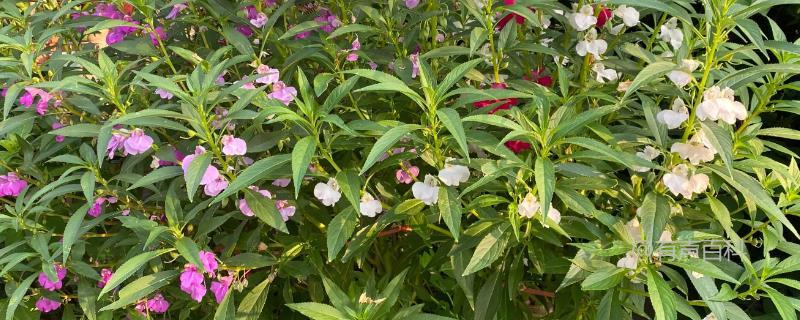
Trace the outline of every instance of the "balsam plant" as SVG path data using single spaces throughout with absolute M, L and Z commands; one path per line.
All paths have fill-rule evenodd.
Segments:
M 61 1 L 4 1 L 0 7 L 0 83 L 3 87 L 0 151 L 0 278 L 0 315 L 8 319 L 597 319 L 797 319 L 800 258 L 796 221 L 800 211 L 800 172 L 795 151 L 787 142 L 800 139 L 800 132 L 764 120 L 800 113 L 800 104 L 791 100 L 800 68 L 800 44 L 790 41 L 768 13 L 800 0 L 609 0 L 599 1 L 505 0 L 401 1 L 199 0 Z

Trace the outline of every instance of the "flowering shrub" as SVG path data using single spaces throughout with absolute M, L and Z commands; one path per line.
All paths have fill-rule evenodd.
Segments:
M 0 305 L 5 318 L 168 319 L 210 318 L 219 319 L 633 319 L 704 319 L 797 318 L 800 262 L 799 235 L 791 220 L 800 215 L 797 155 L 781 142 L 800 138 L 800 132 L 762 121 L 764 114 L 800 113 L 800 105 L 784 96 L 798 87 L 792 76 L 800 72 L 800 45 L 787 41 L 780 24 L 764 15 L 775 5 L 799 1 L 743 0 L 603 0 L 564 4 L 551 0 L 361 1 L 47 1 L 3 3 L 0 38 L 3 119 L 0 123 L 0 202 L 0 273 L 5 284 Z

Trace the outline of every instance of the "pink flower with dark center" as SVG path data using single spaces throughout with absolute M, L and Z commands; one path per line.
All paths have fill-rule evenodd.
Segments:
M 279 69 L 274 69 L 266 65 L 262 64 L 257 67 L 256 71 L 259 75 L 263 75 L 263 76 L 255 80 L 255 82 L 264 84 L 269 85 L 275 83 L 279 80 Z
M 419 169 L 417 166 L 413 166 L 405 165 L 406 169 L 401 168 L 396 171 L 396 178 L 399 183 L 407 184 L 411 184 L 414 180 L 419 174 Z
M 104 268 L 101 271 L 100 276 L 101 274 L 101 279 L 98 283 L 97 285 L 99 288 L 103 288 L 108 282 L 113 275 L 113 273 L 110 269 Z
M 204 279 L 203 275 L 199 272 L 195 266 L 191 264 L 186 264 L 184 270 L 180 276 L 180 289 L 184 292 L 190 295 L 193 300 L 200 302 L 205 294 L 206 290 L 204 283 Z
M 173 19 L 177 17 L 180 12 L 184 9 L 188 7 L 185 3 L 182 3 L 174 5 L 169 13 L 165 18 L 168 19 Z
M 215 272 L 218 267 L 218 263 L 216 259 L 216 255 L 212 252 L 208 251 L 200 251 L 199 253 L 200 259 L 206 272 L 210 274 L 213 278 Z
M 153 143 L 153 140 L 150 136 L 146 135 L 142 129 L 137 128 L 132 131 L 127 139 L 123 142 L 124 152 L 127 155 L 135 155 L 143 153 L 150 149 Z
M 247 151 L 247 147 L 246 143 L 243 139 L 235 137 L 231 135 L 225 135 L 220 139 L 223 145 L 222 152 L 226 155 L 244 155 Z
M 229 275 L 229 276 L 219 278 L 219 281 L 211 281 L 210 289 L 214 295 L 217 303 L 221 303 L 226 295 L 233 280 L 233 277 Z
M 60 308 L 61 304 L 60 301 L 52 300 L 45 297 L 41 297 L 36 301 L 35 306 L 37 310 L 43 313 L 48 313 L 56 310 Z
M 0 176 L 0 197 L 10 196 L 15 197 L 19 195 L 27 186 L 27 181 L 20 179 L 14 172 L 10 172 L 5 175 Z
M 57 121 L 52 123 L 51 128 L 54 130 L 64 127 L 63 126 L 60 122 Z M 65 137 L 61 135 L 56 135 L 55 140 L 56 142 L 60 143 L 64 141 L 65 139 Z
M 37 279 L 40 286 L 46 290 L 53 291 L 61 289 L 63 285 L 62 281 L 65 277 L 67 273 L 67 269 L 59 265 L 55 265 L 55 269 L 57 278 L 57 281 L 54 282 L 50 280 L 44 272 L 40 272 Z
M 256 17 L 249 20 L 250 23 L 257 28 L 261 28 L 262 27 L 267 23 L 268 19 L 267 15 L 263 13 L 258 13 Z
M 268 94 L 268 97 L 272 99 L 276 99 L 282 102 L 283 104 L 288 106 L 294 99 L 297 95 L 297 91 L 294 87 L 286 86 L 282 81 L 278 81 L 272 85 L 272 93 Z
M 169 309 L 170 303 L 165 299 L 161 293 L 156 293 L 154 297 L 148 300 L 147 301 L 146 305 L 149 310 L 154 313 L 161 314 L 165 313 Z

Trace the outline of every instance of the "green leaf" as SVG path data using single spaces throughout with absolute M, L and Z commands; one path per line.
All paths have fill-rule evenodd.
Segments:
M 353 208 L 348 208 L 335 216 L 330 222 L 327 227 L 326 233 L 327 239 L 328 261 L 333 261 L 337 256 L 348 240 L 353 233 L 358 223 L 358 216 Z
M 469 151 L 464 128 L 460 117 L 457 111 L 447 108 L 437 109 L 436 111 L 439 118 L 447 129 L 455 139 L 460 147 L 465 157 L 469 160 Z
M 349 24 L 340 27 L 333 31 L 327 38 L 328 41 L 339 36 L 350 33 L 358 33 L 359 35 L 367 33 L 376 33 L 381 31 L 375 27 L 359 24 Z
M 162 250 L 151 251 L 142 253 L 126 261 L 114 272 L 112 276 L 103 288 L 97 297 L 98 301 L 104 294 L 114 289 L 147 264 L 151 260 L 165 253 L 173 251 L 175 249 L 160 249 Z
M 291 164 L 293 176 L 293 181 L 296 199 L 299 195 L 299 190 L 310 163 L 316 151 L 316 143 L 314 137 L 308 136 L 299 140 L 294 147 L 291 154 Z
M 8 303 L 6 309 L 5 320 L 13 320 L 15 312 L 32 283 L 37 277 L 36 273 L 29 276 L 19 284 L 8 299 Z
M 154 170 L 150 172 L 150 173 L 139 179 L 126 190 L 130 190 L 149 185 L 161 181 L 182 175 L 183 175 L 183 169 L 179 166 L 165 166 Z
M 510 129 L 514 131 L 526 131 L 523 127 L 509 119 L 500 116 L 487 114 L 480 115 L 476 115 L 464 117 L 461 122 L 477 122 L 504 128 Z
M 190 263 L 196 266 L 199 271 L 205 272 L 204 267 L 199 254 L 200 249 L 196 243 L 186 236 L 182 236 L 175 241 L 175 247 L 180 254 L 182 256 Z
M 277 271 L 273 271 L 269 276 L 250 291 L 240 303 L 236 311 L 236 320 L 255 320 L 259 319 L 267 299 L 270 285 L 274 279 Z
M 81 207 L 71 215 L 65 227 L 62 243 L 62 262 L 66 265 L 70 255 L 71 248 L 75 243 L 82 232 L 80 230 L 81 224 L 91 205 L 89 202 Z
M 237 31 L 233 27 L 226 25 L 223 30 L 223 34 L 228 43 L 232 44 L 241 54 L 254 57 L 255 53 L 249 39 Z
M 647 287 L 653 308 L 655 311 L 655 320 L 677 320 L 677 311 L 673 293 L 671 289 L 667 283 L 656 270 L 651 266 L 647 266 Z
M 213 320 L 234 320 L 236 315 L 236 311 L 234 303 L 234 290 L 227 290 L 227 291 L 222 301 L 218 306 L 215 312 Z
M 405 124 L 393 128 L 384 133 L 376 142 L 370 151 L 363 166 L 358 174 L 364 174 L 378 159 L 378 158 L 390 148 L 405 135 L 413 131 L 422 128 L 418 125 L 412 124 Z
M 501 256 L 504 254 L 504 250 L 510 239 L 511 233 L 507 232 L 510 225 L 505 223 L 496 226 L 482 239 L 476 248 L 473 255 L 470 260 L 462 275 L 466 276 L 478 271 L 489 266 Z
M 674 63 L 665 61 L 659 62 L 651 63 L 640 71 L 633 80 L 620 101 L 623 101 L 627 98 L 642 86 L 649 83 L 654 80 L 663 76 L 669 72 L 676 69 L 677 67 Z
M 779 138 L 795 140 L 800 140 L 800 131 L 788 128 L 775 127 L 771 128 L 766 128 L 760 129 L 757 133 L 757 135 L 762 136 L 776 137 Z
M 345 197 L 351 204 L 356 213 L 360 215 L 360 195 L 362 182 L 358 172 L 354 169 L 346 169 L 338 173 L 335 178 L 341 190 Z
M 344 291 L 332 280 L 327 277 L 321 276 L 325 292 L 333 305 L 338 309 L 343 309 L 350 306 L 350 299 Z
M 94 124 L 82 123 L 53 130 L 48 133 L 51 135 L 59 135 L 67 137 L 97 137 L 101 127 L 100 125 Z
M 306 31 L 313 30 L 318 28 L 328 23 L 326 22 L 321 22 L 312 20 L 310 21 L 306 21 L 298 24 L 292 27 L 279 37 L 278 40 L 284 40 Z
M 559 123 L 553 131 L 552 135 L 549 140 L 552 143 L 580 129 L 586 128 L 586 125 L 606 115 L 618 110 L 619 106 L 604 106 L 597 108 L 593 108 L 587 111 L 581 113 L 567 121 Z
M 128 27 L 132 27 L 138 29 L 142 29 L 142 27 L 137 24 L 132 23 L 128 21 L 115 19 L 108 19 L 99 22 L 89 29 L 85 30 L 84 34 L 91 34 L 99 31 L 105 29 L 110 29 L 115 27 L 119 27 L 123 26 Z
M 652 162 L 641 158 L 635 155 L 611 149 L 608 145 L 589 138 L 576 136 L 564 139 L 563 142 L 569 144 L 577 145 L 597 152 L 613 160 L 630 168 L 640 167 L 653 168 L 659 168 Z
M 701 126 L 705 136 L 714 148 L 720 155 L 721 158 L 726 165 L 729 171 L 733 170 L 733 157 L 732 153 L 733 149 L 733 139 L 728 129 L 723 127 L 716 123 L 701 121 Z
M 85 198 L 88 202 L 92 202 L 94 199 L 94 193 L 96 180 L 94 172 L 88 171 L 82 175 L 80 183 Z
M 690 257 L 679 260 L 671 260 L 665 261 L 665 263 L 674 265 L 682 268 L 686 270 L 695 272 L 717 279 L 739 284 L 739 282 L 712 263 L 702 259 Z
M 201 182 L 204 175 L 212 161 L 211 154 L 207 152 L 196 156 L 191 161 L 184 177 L 189 201 L 191 202 Z
M 628 270 L 623 268 L 609 267 L 595 271 L 585 278 L 581 285 L 581 290 L 607 290 L 618 286 L 620 282 L 624 279 Z
M 766 292 L 775 306 L 781 316 L 782 320 L 797 320 L 797 314 L 793 305 L 791 301 L 785 296 L 778 291 L 772 288 L 768 287 L 761 288 Z
M 94 283 L 91 283 L 87 280 L 82 280 L 78 282 L 78 301 L 84 315 L 87 319 L 92 320 L 97 320 L 97 312 L 95 300 L 93 299 L 99 291 Z
M 439 211 L 444 221 L 457 243 L 459 242 L 461 231 L 462 210 L 460 198 L 457 191 L 452 187 L 442 186 L 439 189 L 438 204 Z
M 274 201 L 250 189 L 244 189 L 244 196 L 248 206 L 259 219 L 272 227 L 285 233 L 289 233 L 282 216 L 276 207 Z
M 333 307 L 329 305 L 311 302 L 307 302 L 303 303 L 299 303 L 287 304 L 288 307 L 296 311 L 297 311 L 313 320 L 349 320 L 350 318 Z
M 744 85 L 749 84 L 769 73 L 790 74 L 796 74 L 800 73 L 800 65 L 794 64 L 760 64 L 755 66 L 739 70 L 719 80 L 716 84 L 721 87 L 729 87 L 735 90 Z
M 399 92 L 407 96 L 421 106 L 424 105 L 424 101 L 421 96 L 408 87 L 403 81 L 389 74 L 380 71 L 365 69 L 354 69 L 345 71 L 343 72 L 353 74 L 379 82 L 380 84 L 384 84 L 387 86 L 380 90 Z
M 165 286 L 170 284 L 170 282 L 181 272 L 178 270 L 167 270 L 141 277 L 122 288 L 119 292 L 119 299 L 110 304 L 105 306 L 99 310 L 100 312 L 114 310 L 125 307 L 136 302 Z
M 436 89 L 435 98 L 437 102 L 460 80 L 470 71 L 483 61 L 483 58 L 477 58 L 472 60 L 465 62 L 452 69 L 438 85 Z
M 535 166 L 535 171 L 534 176 L 538 194 L 541 205 L 541 209 L 544 217 L 547 217 L 549 210 L 552 205 L 553 194 L 554 194 L 556 185 L 555 174 L 555 169 L 553 164 L 549 159 L 541 157 L 536 157 Z
M 287 154 L 281 154 L 268 157 L 255 162 L 240 173 L 235 180 L 231 182 L 227 188 L 216 197 L 214 199 L 211 204 L 216 203 L 240 190 L 252 185 L 261 178 L 270 174 L 277 169 L 288 163 L 291 156 Z
M 650 192 L 646 196 L 640 208 L 637 212 L 642 221 L 641 225 L 647 246 L 647 253 L 651 255 L 670 217 L 671 209 L 667 198 L 654 192 Z
M 501 273 L 495 271 L 483 285 L 480 290 L 476 299 L 475 314 L 475 320 L 490 320 L 494 319 L 497 312 L 502 301 L 503 291 L 501 278 L 500 277 Z

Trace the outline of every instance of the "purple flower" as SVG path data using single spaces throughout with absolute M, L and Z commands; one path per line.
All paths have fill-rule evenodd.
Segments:
M 204 186 L 204 193 L 209 196 L 216 196 L 225 189 L 228 185 L 228 181 L 221 175 L 209 183 Z
M 245 7 L 245 8 L 247 19 L 255 19 L 258 15 L 259 12 L 258 12 L 256 7 L 252 5 L 249 5 Z
M 196 267 L 191 264 L 186 264 L 184 270 L 180 276 L 180 289 L 184 292 L 190 295 L 195 301 L 200 302 L 205 294 L 206 290 L 204 283 L 204 278 L 202 274 L 198 272 Z
M 36 301 L 35 306 L 37 310 L 43 313 L 48 313 L 52 311 L 56 310 L 60 308 L 61 304 L 59 301 L 49 299 L 45 297 L 41 297 Z
M 351 50 L 356 51 L 356 50 L 360 50 L 361 46 L 360 42 L 358 38 L 357 38 L 352 42 L 351 46 Z
M 250 37 L 253 35 L 253 30 L 248 26 L 244 25 L 240 25 L 235 28 L 235 29 L 243 35 L 249 38 Z
M 282 179 L 277 179 L 273 181 L 272 185 L 280 187 L 287 187 L 291 181 L 291 179 L 285 178 L 280 178 Z
M 113 159 L 116 149 L 120 148 L 123 144 L 127 138 L 126 136 L 120 133 L 114 133 L 108 143 L 107 148 L 108 155 L 109 159 Z
M 95 16 L 104 17 L 110 19 L 123 19 L 124 14 L 118 10 L 114 4 L 99 3 L 95 7 Z
M 223 145 L 222 152 L 226 155 L 244 155 L 247 151 L 247 146 L 245 141 L 241 138 L 237 138 L 231 135 L 224 135 L 221 140 Z
M 264 84 L 269 85 L 279 81 L 279 69 L 274 69 L 266 65 L 262 64 L 255 70 L 258 74 L 263 76 L 255 80 L 255 82 Z
M 59 265 L 55 265 L 55 268 L 57 277 L 57 281 L 54 282 L 50 280 L 44 272 L 40 272 L 38 276 L 38 282 L 41 287 L 49 291 L 53 291 L 61 289 L 63 285 L 62 281 L 65 277 L 67 273 L 67 269 Z
M 405 4 L 407 8 L 412 9 L 413 9 L 418 5 L 420 1 L 418 0 L 405 0 Z
M 106 42 L 108 45 L 112 45 L 122 41 L 125 37 L 126 33 L 120 29 L 116 28 L 112 28 L 108 33 L 106 36 Z
M 165 299 L 161 293 L 156 293 L 152 299 L 147 300 L 146 306 L 150 311 L 155 313 L 162 314 L 166 312 L 170 305 L 170 303 Z
M 358 55 L 355 53 L 349 53 L 346 58 L 347 61 L 352 62 L 357 61 L 358 59 Z
M 410 55 L 409 59 L 411 60 L 412 66 L 412 78 L 416 78 L 419 72 L 420 68 L 419 59 L 419 53 L 415 53 Z
M 368 64 L 372 70 L 376 70 L 378 66 L 375 62 L 370 61 Z
M 104 197 L 98 197 L 94 202 L 92 206 L 88 211 L 88 215 L 89 215 L 96 218 L 97 217 L 102 213 L 102 205 L 107 199 Z
M 25 92 L 19 99 L 20 104 L 28 108 L 32 106 L 34 100 L 34 96 L 29 92 Z
M 52 123 L 51 128 L 54 130 L 64 127 L 63 126 L 60 122 L 57 121 Z M 61 135 L 56 135 L 55 140 L 56 142 L 60 143 L 64 141 L 65 139 L 65 137 Z
M 209 251 L 200 251 L 199 253 L 200 259 L 206 272 L 213 276 L 218 267 L 218 263 L 216 257 L 214 253 Z
M 308 37 L 311 33 L 310 31 L 299 32 L 295 37 L 295 39 L 304 39 Z
M 330 33 L 341 25 L 341 23 L 337 17 L 329 10 L 323 8 L 320 12 L 319 16 L 314 19 L 318 22 L 326 23 L 319 28 L 325 32 Z
M 264 0 L 263 2 L 265 7 L 271 7 L 276 5 L 276 0 Z
M 150 136 L 146 135 L 142 129 L 137 128 L 132 131 L 127 139 L 123 143 L 124 150 L 125 154 L 135 155 L 140 154 L 150 149 L 153 143 L 153 140 Z
M 257 28 L 261 28 L 262 27 L 267 23 L 268 19 L 267 15 L 263 13 L 258 13 L 256 17 L 252 19 L 249 20 L 250 23 Z
M 240 199 L 238 202 L 238 206 L 241 212 L 246 216 L 250 217 L 254 216 L 254 212 L 252 210 L 248 205 L 245 199 Z M 248 188 L 259 193 L 265 197 L 268 198 L 272 198 L 272 197 L 271 193 L 267 190 L 260 190 L 255 186 L 251 186 Z
M 184 9 L 188 7 L 185 3 L 182 3 L 174 5 L 169 13 L 165 18 L 168 19 L 173 19 L 177 17 L 180 12 Z
M 101 274 L 101 279 L 98 283 L 97 285 L 99 288 L 103 288 L 108 282 L 113 275 L 113 273 L 110 269 L 104 268 L 101 271 L 100 276 Z
M 215 82 L 218 85 L 224 85 L 226 81 L 225 82 L 225 77 L 224 77 L 227 72 L 228 71 L 223 71 L 217 78 Z
M 159 26 L 154 29 L 153 30 L 150 34 L 151 43 L 155 46 L 158 46 L 160 42 L 162 42 L 166 40 L 167 36 L 166 32 L 164 31 L 163 27 Z
M 289 105 L 293 101 L 297 94 L 297 90 L 293 87 L 286 86 L 282 81 L 278 81 L 273 84 L 272 91 L 268 96 L 269 98 L 274 99 L 281 101 L 285 105 Z
M 25 87 L 26 93 L 22 95 L 19 99 L 20 104 L 28 108 L 32 106 L 35 99 L 38 95 L 39 99 L 36 107 L 37 111 L 40 115 L 44 115 L 47 110 L 49 101 L 54 97 L 42 89 L 31 87 Z
M 217 303 L 221 303 L 228 291 L 231 284 L 233 280 L 233 277 L 229 275 L 229 276 L 219 278 L 219 281 L 211 281 L 210 289 L 214 295 Z
M 11 196 L 15 197 L 19 195 L 19 193 L 27 187 L 27 181 L 18 178 L 15 172 L 10 172 L 6 175 L 0 176 L 0 197 Z
M 173 94 L 166 90 L 159 88 L 158 88 L 153 92 L 155 93 L 161 97 L 163 99 L 169 100 L 173 98 L 174 96 Z
M 294 206 L 290 206 L 288 201 L 286 200 L 277 200 L 275 203 L 276 208 L 277 208 L 281 215 L 284 221 L 288 221 L 290 217 L 292 217 L 295 213 L 296 209 Z
M 205 185 L 211 183 L 220 176 L 218 169 L 214 165 L 209 165 L 206 170 L 201 180 L 200 185 Z M 195 154 L 186 156 L 181 160 L 181 165 L 185 175 L 186 174 L 191 163 L 196 156 L 201 154 L 205 152 L 205 149 L 203 147 L 197 146 L 195 152 Z

